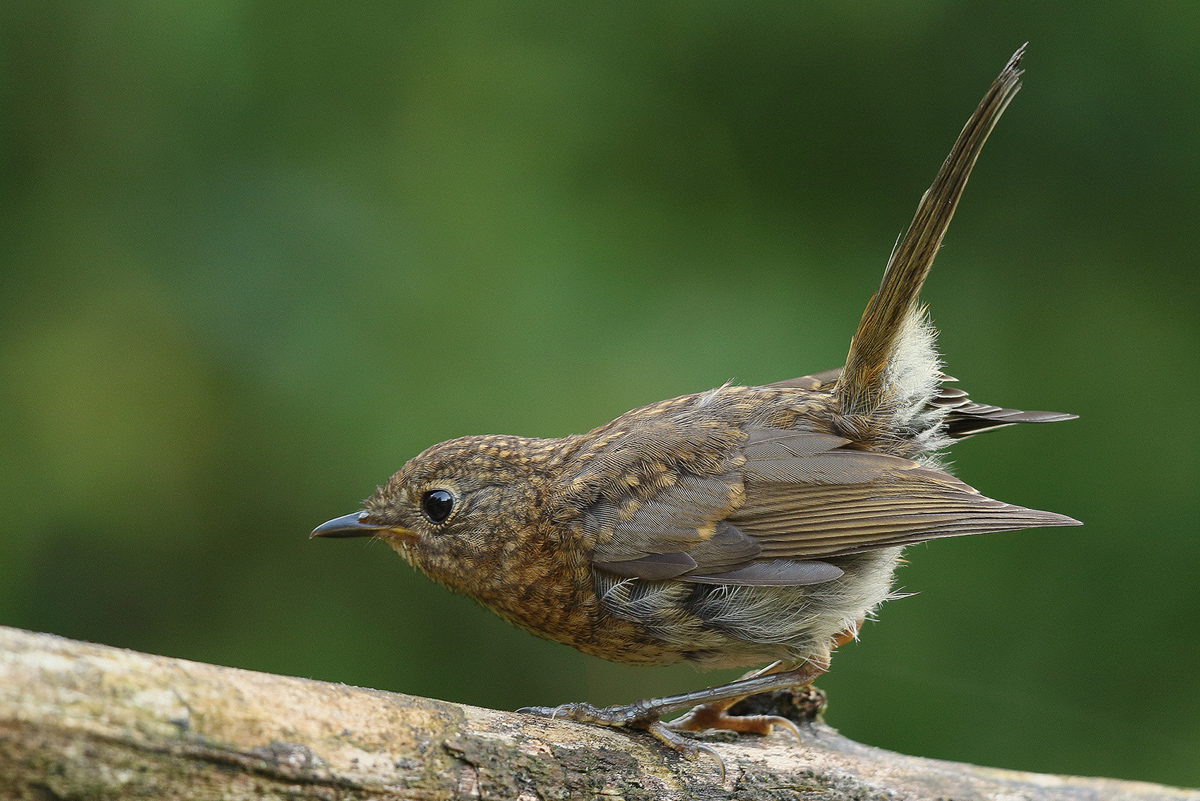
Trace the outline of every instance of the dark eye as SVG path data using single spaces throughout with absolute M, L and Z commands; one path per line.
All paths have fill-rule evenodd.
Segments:
M 425 492 L 421 500 L 421 507 L 424 514 L 429 521 L 436 524 L 445 521 L 452 512 L 454 505 L 454 496 L 446 490 L 437 489 Z

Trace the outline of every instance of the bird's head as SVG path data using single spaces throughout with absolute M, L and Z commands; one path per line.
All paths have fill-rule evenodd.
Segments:
M 474 436 L 450 440 L 432 447 L 410 460 L 364 503 L 364 509 L 326 522 L 313 531 L 311 537 L 350 537 L 373 536 L 384 540 L 413 565 L 432 578 L 460 592 L 479 597 L 483 586 L 491 583 L 505 547 L 530 523 L 530 514 L 538 505 L 543 448 L 536 446 L 546 441 L 504 436 Z

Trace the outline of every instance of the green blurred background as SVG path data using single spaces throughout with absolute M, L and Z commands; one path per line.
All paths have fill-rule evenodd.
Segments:
M 307 541 L 312 526 L 349 511 L 410 456 L 438 440 L 475 432 L 552 436 L 586 430 L 638 405 L 726 382 L 764 383 L 841 364 L 853 328 L 892 247 L 970 110 L 1016 46 L 1029 39 L 1025 86 L 988 145 L 927 290 L 950 370 L 981 401 L 1079 412 L 1079 422 L 999 431 L 955 448 L 957 473 L 992 496 L 1081 518 L 1086 527 L 993 535 L 911 548 L 899 583 L 917 596 L 889 604 L 825 677 L 830 723 L 860 741 L 912 753 L 1008 767 L 1200 785 L 1198 358 L 1196 227 L 1200 217 L 1200 8 L 1195 2 L 599 3 L 8 0 L 0 13 L 0 622 L 139 650 L 506 708 L 583 699 L 609 703 L 703 686 L 729 675 L 615 667 L 526 635 L 415 574 L 380 543 Z

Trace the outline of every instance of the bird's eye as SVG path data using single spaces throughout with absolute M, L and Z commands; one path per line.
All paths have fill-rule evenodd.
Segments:
M 454 505 L 454 496 L 446 490 L 437 489 L 425 492 L 421 500 L 421 509 L 427 519 L 431 522 L 437 524 L 446 520 L 452 512 Z

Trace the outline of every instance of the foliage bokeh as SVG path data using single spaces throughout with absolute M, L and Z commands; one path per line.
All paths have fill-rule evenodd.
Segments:
M 1198 505 L 1196 226 L 1200 210 L 1200 6 L 1190 3 L 617 3 L 175 2 L 12 0 L 0 15 L 0 623 L 194 659 L 509 708 L 583 699 L 607 703 L 697 687 L 727 676 L 611 666 L 524 634 L 416 575 L 380 544 L 306 541 L 312 526 L 349 510 L 408 457 L 440 439 L 476 432 L 552 436 L 589 429 L 634 406 L 734 380 L 759 384 L 837 365 L 890 249 L 969 111 L 1014 48 L 1030 40 L 1025 86 L 987 147 L 926 292 L 951 372 L 986 402 L 1079 412 L 1078 422 L 1004 431 L 964 443 L 953 453 L 959 476 L 998 498 L 1075 515 L 1086 527 L 995 535 L 915 547 L 899 581 L 917 596 L 889 604 L 821 683 L 833 699 L 827 719 L 853 738 L 902 751 L 1016 768 L 1200 785 Z

